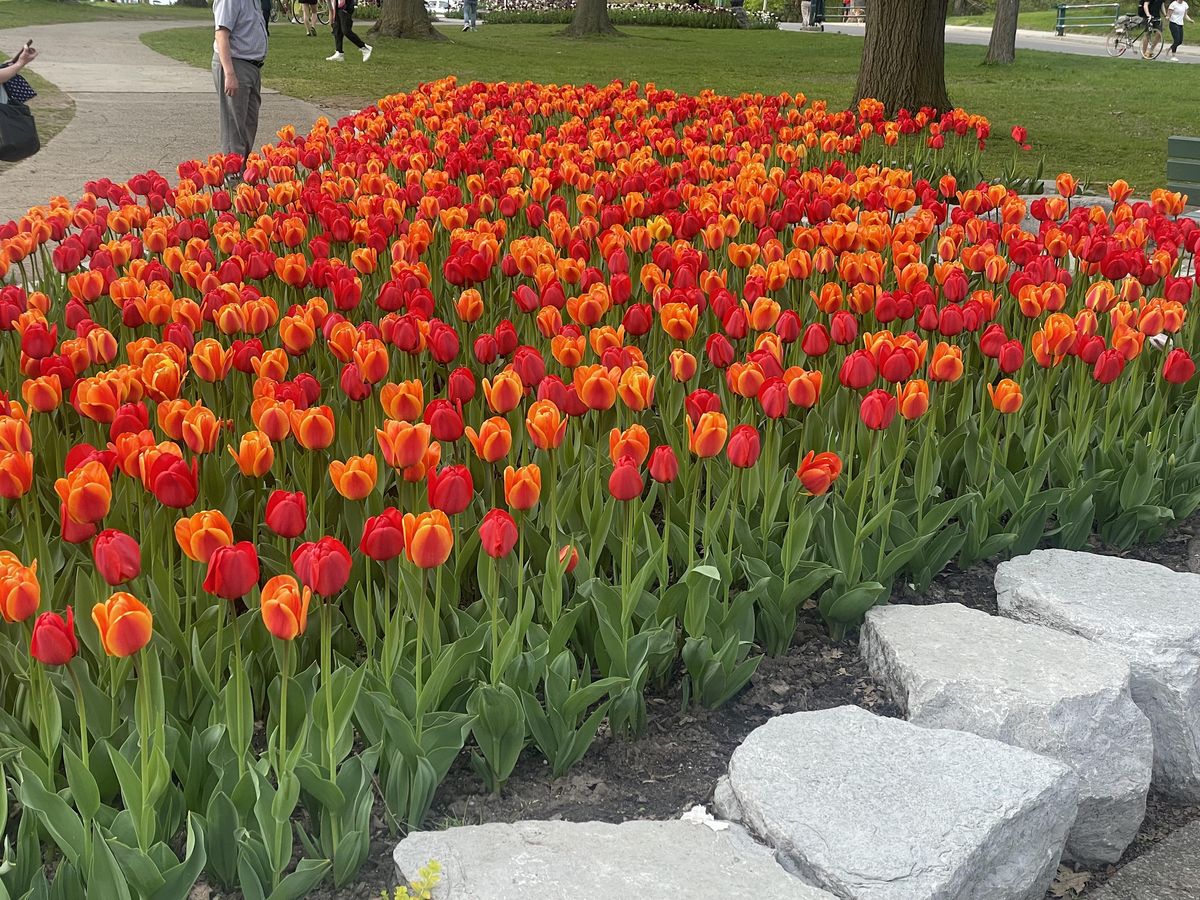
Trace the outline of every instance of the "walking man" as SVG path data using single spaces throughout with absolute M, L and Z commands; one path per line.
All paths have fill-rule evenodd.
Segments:
M 258 0 L 213 0 L 215 28 L 213 74 L 219 102 L 220 142 L 222 154 L 239 154 L 243 160 L 243 165 L 255 142 L 261 103 L 261 71 L 267 51 L 267 33 L 263 13 Z
M 349 39 L 351 43 L 361 50 L 363 62 L 367 62 L 372 54 L 373 47 L 365 43 L 353 30 L 353 21 L 355 6 L 355 0 L 332 0 L 333 9 L 331 11 L 333 15 L 332 30 L 335 46 L 334 53 L 325 59 L 332 62 L 344 62 L 343 39 Z

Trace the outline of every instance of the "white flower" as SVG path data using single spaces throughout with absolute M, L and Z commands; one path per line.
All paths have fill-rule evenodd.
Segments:
M 688 811 L 681 816 L 681 820 L 696 824 L 703 824 L 715 832 L 723 831 L 729 828 L 729 822 L 718 820 L 708 812 L 703 805 L 695 805 Z

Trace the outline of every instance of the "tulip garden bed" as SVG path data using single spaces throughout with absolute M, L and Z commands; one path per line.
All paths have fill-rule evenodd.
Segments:
M 0 229 L 0 377 L 0 492 L 12 514 L 0 537 L 0 763 L 6 783 L 3 886 L 10 896 L 186 898 L 194 884 L 275 900 L 354 885 L 381 835 L 472 812 L 466 790 L 498 792 L 497 816 L 556 785 L 620 785 L 579 814 L 609 814 L 634 804 L 671 815 L 677 788 L 656 783 L 708 751 L 711 765 L 774 704 L 870 702 L 845 637 L 901 584 L 922 595 L 947 569 L 1052 545 L 1153 543 L 1200 506 L 1192 262 L 1200 237 L 1179 196 L 1160 190 L 1136 201 L 1124 181 L 1111 184 L 1112 212 L 1078 203 L 1075 178 L 1059 175 L 1056 196 L 1022 200 L 1024 133 L 961 110 L 886 115 L 873 101 L 839 112 L 799 95 L 690 96 L 646 86 L 569 87 L 443 80 L 299 135 L 290 129 L 247 160 L 211 158 L 117 184 L 98 178 L 80 203 L 57 200 Z M 1010 145 L 1006 167 L 984 174 L 982 153 L 989 140 Z

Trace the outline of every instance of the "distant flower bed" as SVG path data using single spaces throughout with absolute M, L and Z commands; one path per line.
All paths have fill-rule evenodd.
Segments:
M 678 3 L 624 3 L 609 5 L 609 16 L 614 25 L 668 26 L 717 29 L 742 27 L 731 9 Z M 574 16 L 575 3 L 568 0 L 516 0 L 507 3 L 501 8 L 485 7 L 484 18 L 490 24 L 568 24 Z M 777 28 L 777 20 L 769 13 L 746 10 L 745 28 Z M 453 17 L 461 17 L 461 11 L 455 11 Z

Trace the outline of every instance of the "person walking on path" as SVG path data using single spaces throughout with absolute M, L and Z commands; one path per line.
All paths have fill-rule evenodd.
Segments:
M 1178 62 L 1177 51 L 1183 40 L 1183 25 L 1185 20 L 1189 22 L 1195 21 L 1188 15 L 1189 5 L 1185 0 L 1173 0 L 1168 7 L 1168 22 L 1172 39 L 1172 44 L 1167 58 L 1169 62 Z
M 306 29 L 306 35 L 310 37 L 316 37 L 317 13 L 317 0 L 300 0 L 301 4 L 301 21 Z
M 220 146 L 222 154 L 240 154 L 244 163 L 255 142 L 261 104 L 261 70 L 267 53 L 267 33 L 259 0 L 213 0 L 213 11 L 215 26 L 214 55 L 212 67 L 219 103 Z
M 463 0 L 462 10 L 464 22 L 463 31 L 476 30 L 477 26 L 477 4 L 478 0 Z
M 344 62 L 343 43 L 343 38 L 347 38 L 361 50 L 364 64 L 369 59 L 373 50 L 372 45 L 368 45 L 353 31 L 353 14 L 356 0 L 333 0 L 334 5 L 333 14 L 332 30 L 335 44 L 335 51 L 331 56 L 327 57 L 327 61 Z

